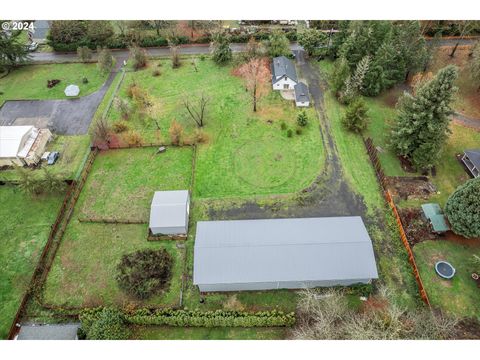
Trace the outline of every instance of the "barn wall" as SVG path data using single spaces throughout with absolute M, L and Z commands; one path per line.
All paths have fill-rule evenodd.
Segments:
M 257 291 L 262 290 L 285 289 L 299 289 L 321 287 L 343 286 L 347 286 L 360 283 L 365 284 L 370 283 L 371 279 L 353 279 L 351 280 L 342 280 L 320 281 L 311 281 L 305 282 L 299 281 L 277 282 L 240 283 L 224 284 L 198 284 L 199 290 L 202 292 L 217 292 L 240 291 Z
M 168 235 L 179 235 L 186 234 L 187 232 L 187 228 L 185 227 L 151 227 L 150 229 L 153 235 L 157 235 L 161 234 Z

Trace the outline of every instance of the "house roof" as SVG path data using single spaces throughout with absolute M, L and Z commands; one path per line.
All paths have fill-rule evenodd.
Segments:
M 294 87 L 295 94 L 295 98 L 296 102 L 308 102 L 309 100 L 309 94 L 308 87 L 305 83 L 301 82 L 298 82 Z
M 438 203 L 430 203 L 421 205 L 423 212 L 427 219 L 429 219 L 434 231 L 439 232 L 444 232 L 450 230 L 450 228 L 446 221 L 445 217 Z
M 472 163 L 476 168 L 480 170 L 480 149 L 473 149 L 471 150 L 465 150 L 464 152 Z
M 272 82 L 275 83 L 279 80 L 285 75 L 293 81 L 297 82 L 297 76 L 294 64 L 291 60 L 284 56 L 282 56 L 273 58 L 272 65 Z
M 188 220 L 186 215 L 188 203 L 189 194 L 188 190 L 177 190 L 175 191 L 159 191 L 155 192 L 151 205 L 150 220 L 150 227 L 166 227 L 185 226 Z
M 34 128 L 33 126 L 0 126 L 0 158 L 15 158 L 20 151 L 28 144 L 23 144 L 24 138 L 33 132 Z
M 378 278 L 378 274 L 371 240 L 360 217 L 328 217 L 324 218 L 304 218 L 197 222 L 194 255 L 194 284 L 220 284 L 266 282 L 293 281 L 349 280 Z
M 77 340 L 77 331 L 80 325 L 81 324 L 57 324 L 55 325 L 22 325 L 18 335 L 17 340 Z

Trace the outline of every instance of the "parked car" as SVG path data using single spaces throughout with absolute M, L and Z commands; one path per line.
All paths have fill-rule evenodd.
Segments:
M 27 45 L 26 46 L 26 50 L 31 51 L 29 52 L 33 52 L 38 49 L 39 44 L 37 42 L 33 42 Z
M 60 153 L 56 151 L 52 152 L 50 152 L 49 156 L 48 154 L 47 163 L 49 165 L 53 165 L 58 160 Z

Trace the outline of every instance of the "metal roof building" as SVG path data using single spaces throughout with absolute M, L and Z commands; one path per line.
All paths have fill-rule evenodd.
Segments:
M 178 190 L 174 191 L 156 191 L 152 200 L 149 225 L 152 235 L 182 235 L 187 234 L 188 230 L 189 210 L 189 204 L 190 200 L 188 190 Z
M 301 82 L 297 83 L 294 88 L 296 106 L 299 107 L 308 107 L 310 104 L 309 92 L 308 87 L 305 83 Z
M 480 149 L 474 149 L 472 150 L 465 150 L 462 159 L 463 162 L 473 177 L 480 177 Z
M 80 324 L 56 324 L 54 325 L 22 325 L 18 334 L 15 340 L 78 340 L 77 333 Z
M 345 286 L 360 283 L 367 283 L 378 276 L 372 243 L 361 217 L 329 217 L 325 218 L 305 218 L 198 222 L 194 250 L 194 275 L 193 282 L 203 292 L 255 290 L 264 290 L 285 288 L 292 289 L 341 285 Z

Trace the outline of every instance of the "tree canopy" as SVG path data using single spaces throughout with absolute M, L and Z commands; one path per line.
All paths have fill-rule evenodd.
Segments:
M 20 32 L 16 32 L 9 35 L 5 32 L 1 31 L 0 34 L 0 73 L 4 72 L 9 71 L 28 60 L 29 58 L 28 52 L 24 45 L 19 40 L 19 36 Z
M 300 45 L 304 48 L 308 55 L 321 55 L 322 52 L 325 52 L 328 40 L 328 35 L 322 31 L 314 28 L 304 30 L 298 34 L 298 41 Z
M 456 189 L 454 193 L 450 195 L 445 207 L 445 212 L 454 232 L 468 238 L 473 238 L 480 237 L 480 178 L 476 178 L 468 181 Z
M 269 56 L 273 57 L 284 56 L 289 56 L 291 53 L 289 40 L 283 32 L 279 31 L 273 31 L 268 38 L 266 42 L 266 46 Z

